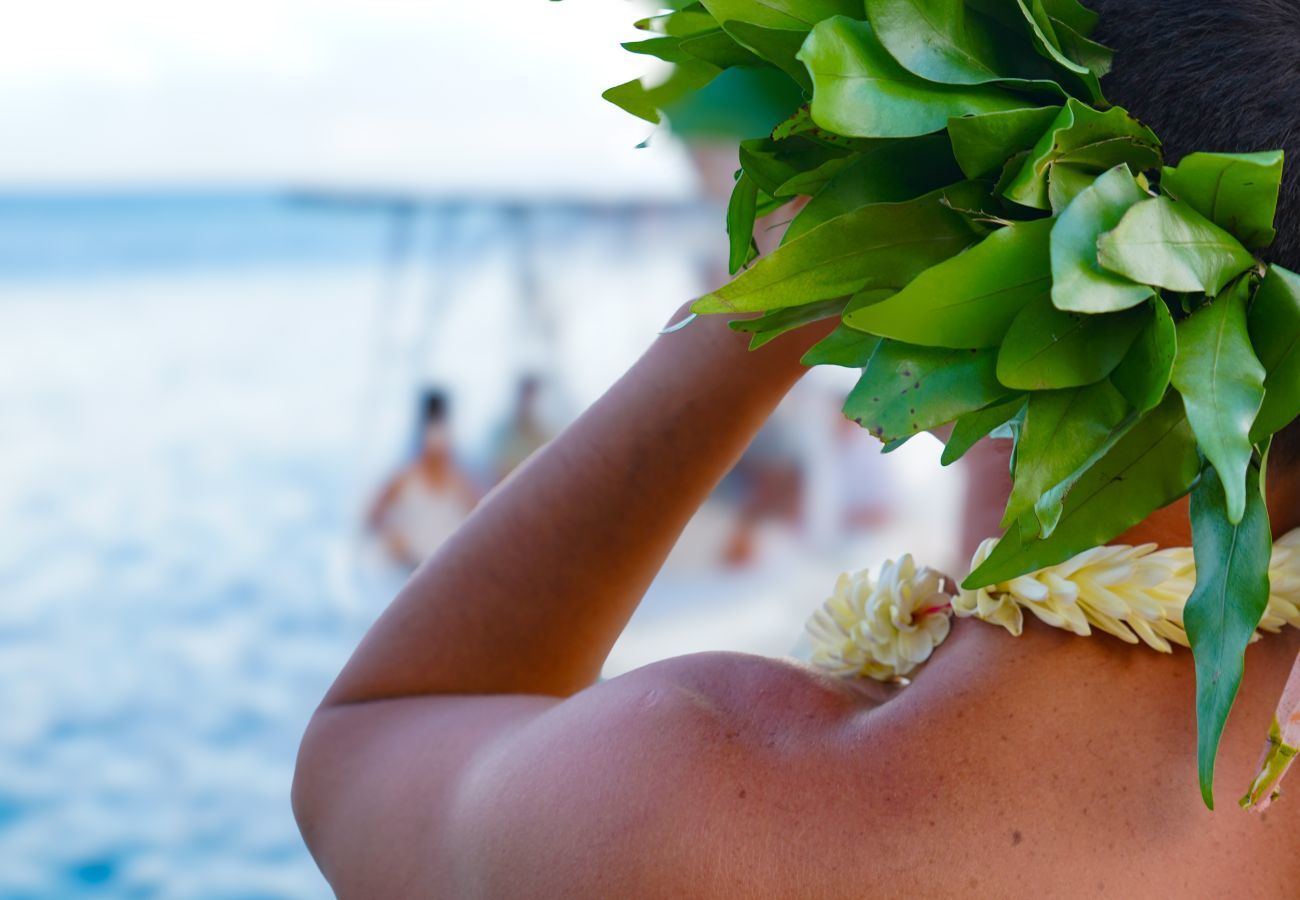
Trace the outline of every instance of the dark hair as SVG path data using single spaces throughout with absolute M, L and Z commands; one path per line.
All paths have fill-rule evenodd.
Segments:
M 1300 0 L 1083 0 L 1102 17 L 1094 37 L 1117 51 L 1114 68 L 1102 83 L 1109 99 L 1152 127 L 1164 142 L 1166 159 L 1171 165 L 1192 151 L 1248 152 L 1283 149 L 1287 158 L 1277 218 L 1278 237 L 1264 257 L 1290 269 L 1300 272 Z M 1274 459 L 1285 464 L 1300 463 L 1300 424 L 1297 420 L 1280 433 L 1275 442 Z
M 449 402 L 447 394 L 442 389 L 430 389 L 423 392 L 419 401 L 419 420 L 422 428 L 435 423 L 441 423 L 447 421 L 449 410 Z

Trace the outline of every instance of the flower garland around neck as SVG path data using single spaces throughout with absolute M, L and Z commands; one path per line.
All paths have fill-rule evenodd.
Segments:
M 977 619 L 1003 628 L 1018 638 L 1023 632 L 1025 610 L 1049 626 L 1089 637 L 1097 629 L 1130 644 L 1144 644 L 1160 653 L 1173 653 L 1173 645 L 1189 647 L 1183 612 L 1197 582 L 1192 548 L 1158 548 L 1156 544 L 1103 546 L 1088 550 L 1061 564 L 992 585 L 950 593 L 951 579 L 935 570 L 917 566 L 911 555 L 884 564 L 876 577 L 868 570 L 840 576 L 831 595 L 805 625 L 811 644 L 810 663 L 836 677 L 859 677 L 904 684 L 949 635 L 952 617 Z M 1277 785 L 1300 750 L 1300 671 L 1297 667 L 1275 718 L 1261 771 L 1241 805 L 1264 810 L 1277 795 Z M 1270 593 L 1267 607 L 1252 640 L 1287 627 L 1300 628 L 1300 532 L 1299 528 L 1275 542 L 1269 568 Z M 997 541 L 984 541 L 972 559 L 972 569 L 984 563 Z
M 726 220 L 731 280 L 695 300 L 694 314 L 728 316 L 755 348 L 794 330 L 830 319 L 838 327 L 804 356 L 804 364 L 861 370 L 843 411 L 891 450 L 925 432 L 952 425 L 942 463 L 951 465 L 990 433 L 1014 440 L 1012 489 L 997 543 L 986 548 L 951 610 L 1017 627 L 1025 611 L 1076 630 L 1099 629 L 1158 647 L 1188 643 L 1197 662 L 1197 759 L 1201 795 L 1212 808 L 1216 751 L 1243 675 L 1245 645 L 1268 622 L 1271 535 L 1264 485 L 1273 436 L 1300 416 L 1300 275 L 1270 262 L 1285 154 L 1272 144 L 1248 153 L 1188 153 L 1168 166 L 1160 136 L 1103 94 L 1114 53 L 1091 38 L 1100 17 L 1078 0 L 675 0 L 636 24 L 647 36 L 623 47 L 667 64 L 668 78 L 654 83 L 639 78 L 609 89 L 604 97 L 647 122 L 688 123 L 690 108 L 748 113 Z M 923 623 L 905 642 L 888 642 L 898 659 L 871 658 L 899 674 L 942 637 L 947 613 L 932 612 L 930 579 L 894 611 L 874 610 L 866 634 Z M 1099 550 L 1149 515 L 1191 494 L 1195 574 L 1182 553 Z M 761 254 L 755 236 L 758 219 L 781 212 L 788 224 L 779 247 Z M 842 582 L 845 610 L 877 590 L 894 591 L 859 577 Z M 905 560 L 891 577 L 921 577 Z

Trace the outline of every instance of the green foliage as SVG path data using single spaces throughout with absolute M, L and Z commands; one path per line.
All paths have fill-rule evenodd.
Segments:
M 1013 320 L 1029 302 L 1046 294 L 1051 286 L 1048 246 L 1052 223 L 1049 219 L 1014 224 L 999 230 L 969 250 L 927 270 L 891 299 L 846 315 L 847 325 L 888 338 L 926 346 L 962 349 L 999 347 Z
M 1268 529 L 1262 501 L 1261 448 L 1300 413 L 1300 276 L 1256 258 L 1273 241 L 1283 154 L 1194 153 L 1165 168 L 1158 135 L 1102 96 L 1100 80 L 1112 65 L 1112 52 L 1090 39 L 1098 17 L 1075 0 L 683 0 L 640 26 L 652 36 L 627 48 L 672 63 L 674 73 L 655 87 L 632 81 L 607 92 L 612 101 L 652 122 L 744 71 L 778 81 L 735 102 L 782 106 L 775 128 L 744 135 L 738 179 L 727 217 L 734 280 L 695 302 L 698 313 L 760 313 L 732 326 L 753 335 L 755 346 L 810 322 L 840 316 L 840 327 L 806 353 L 804 363 L 863 369 L 844 410 L 892 450 L 924 430 L 953 425 L 942 460 L 950 465 L 991 434 L 1012 436 L 1014 483 L 999 544 L 965 583 L 974 588 L 1019 577 L 1109 541 L 1192 489 L 1199 586 L 1186 615 L 1197 663 L 1200 772 L 1207 803 L 1215 749 L 1240 679 L 1242 652 L 1267 592 Z M 752 234 L 757 217 L 797 198 L 808 199 L 777 250 L 757 259 Z
M 756 350 L 782 335 L 812 323 L 842 316 L 847 304 L 843 298 L 775 310 L 757 317 L 738 320 L 729 323 L 729 327 L 736 332 L 752 334 L 750 350 Z
M 753 236 L 757 214 L 759 188 L 754 179 L 742 171 L 738 176 L 728 205 L 726 225 L 729 238 L 729 272 L 733 275 L 750 262 L 757 254 L 757 246 Z
M 1176 167 L 1162 169 L 1161 189 L 1171 197 L 1186 203 L 1216 224 L 1237 237 L 1245 246 L 1258 249 L 1270 245 L 1276 236 L 1274 221 L 1283 168 L 1283 151 L 1246 154 L 1194 153 L 1184 158 Z
M 1237 239 L 1186 204 L 1157 196 L 1138 203 L 1125 213 L 1118 226 L 1098 239 L 1098 258 L 1102 267 L 1136 282 L 1180 292 L 1202 292 L 1214 297 L 1229 282 L 1255 265 L 1254 258 Z
M 1266 371 L 1264 400 L 1252 432 L 1252 441 L 1259 444 L 1300 416 L 1300 276 L 1279 266 L 1271 266 L 1257 293 L 1249 314 L 1249 329 L 1251 342 L 1260 362 Z
M 961 174 L 954 161 L 949 143 L 943 135 L 931 135 L 909 139 L 873 142 L 849 158 L 845 165 L 813 196 L 808 204 L 790 224 L 785 240 L 789 241 L 836 217 L 873 203 L 900 202 L 918 197 L 961 180 Z
M 1139 413 L 1149 412 L 1161 402 L 1170 384 L 1177 351 L 1177 335 L 1175 323 L 1165 303 L 1157 299 L 1153 304 L 1153 315 L 1136 338 L 1128 353 L 1111 376 L 1111 381 Z
M 1039 539 L 1037 525 L 1014 525 L 996 546 L 991 556 L 966 579 L 963 586 L 972 589 L 1008 580 L 1065 561 L 1083 551 L 1107 543 L 1154 512 L 1187 494 L 1201 469 L 1195 439 L 1178 400 L 1173 395 L 1128 432 L 1077 480 L 1066 497 L 1059 523 L 1049 537 Z
M 1152 288 L 1102 269 L 1098 261 L 1098 239 L 1105 233 L 1115 228 L 1130 208 L 1147 197 L 1126 166 L 1121 164 L 1110 170 L 1082 190 L 1059 216 L 1051 235 L 1051 294 L 1054 305 L 1060 310 L 1084 313 L 1101 313 L 1121 311 L 1136 306 L 1153 295 Z
M 806 366 L 830 365 L 851 368 L 865 368 L 882 340 L 876 336 L 859 331 L 846 325 L 840 325 L 836 330 L 810 349 L 802 358 L 801 363 Z
M 948 123 L 948 132 L 956 160 L 968 178 L 977 178 L 999 173 L 1010 158 L 1033 148 L 1043 133 L 1056 120 L 1060 107 L 1049 106 L 1018 109 L 952 118 Z
M 1253 452 L 1251 430 L 1264 398 L 1265 369 L 1254 353 L 1248 334 L 1246 304 L 1250 283 L 1242 279 L 1220 299 L 1183 320 L 1178 326 L 1178 350 L 1172 378 L 1175 388 L 1182 394 L 1187 414 L 1204 455 L 1217 471 L 1226 498 L 1227 518 L 1233 525 L 1241 522 L 1246 506 L 1246 474 Z
M 1117 106 L 1102 113 L 1072 97 L 1059 112 L 1055 121 L 1032 148 L 1022 167 L 1004 190 L 1008 198 L 1025 206 L 1045 210 L 1052 209 L 1049 181 L 1059 168 L 1097 174 L 1104 172 L 1120 164 L 1126 164 L 1136 172 L 1158 165 L 1161 159 L 1160 142 L 1153 132 Z
M 1213 771 L 1219 743 L 1244 673 L 1244 652 L 1268 604 L 1270 589 L 1268 570 L 1272 550 L 1271 531 L 1263 491 L 1261 466 L 1250 466 L 1245 513 L 1236 524 L 1230 522 L 1229 501 L 1214 468 L 1207 466 L 1192 496 L 1191 512 L 1197 585 L 1185 608 L 1184 621 L 1195 659 L 1197 695 L 1198 772 L 1205 805 L 1213 809 Z
M 874 353 L 862 377 L 847 399 L 843 412 L 886 444 L 910 437 L 982 408 L 1010 393 L 999 384 L 995 375 L 996 355 L 991 350 L 950 350 L 914 346 L 885 339 Z
M 979 442 L 1001 427 L 1022 416 L 1026 407 L 1026 396 L 1021 394 L 959 417 L 955 422 L 941 459 L 941 465 L 949 466 L 961 459 Z
M 1108 376 L 1125 357 L 1149 314 L 1144 307 L 1106 316 L 1098 316 L 1064 312 L 1053 306 L 1049 292 L 1045 292 L 1040 298 L 1026 306 L 1013 322 L 1001 346 L 997 370 L 999 380 L 1008 387 L 1034 391 L 1062 389 L 1092 384 Z
M 1014 94 L 996 87 L 977 85 L 947 85 L 926 81 L 906 70 L 887 53 L 868 23 L 838 16 L 819 23 L 812 31 L 797 57 L 808 67 L 813 83 L 812 118 L 821 127 L 845 136 L 876 138 L 907 137 L 932 133 L 944 129 L 950 117 L 1020 108 L 1031 104 Z
M 693 311 L 700 313 L 765 311 L 846 296 L 869 288 L 901 288 L 926 269 L 970 245 L 977 237 L 965 219 L 939 201 L 945 197 L 956 205 L 977 205 L 984 193 L 976 184 L 966 183 L 909 202 L 873 204 L 841 216 L 803 234 L 757 262 L 729 284 L 697 301 Z
M 1047 73 L 1040 60 L 994 20 L 963 4 L 940 0 L 874 0 L 866 6 L 868 20 L 880 43 L 903 68 L 926 81 L 952 85 L 975 85 L 999 83 L 1024 89 L 1036 89 L 1062 95 L 1063 91 L 1054 81 L 1037 77 Z
M 1030 394 L 1025 418 L 1019 438 L 1013 488 L 1004 517 L 1004 529 L 1033 511 L 1044 495 L 1082 469 L 1099 449 L 1106 445 L 1112 433 L 1125 419 L 1130 409 L 1122 394 L 1107 380 L 1089 386 L 1059 391 L 1036 391 Z M 1039 525 L 1054 524 L 1060 515 L 1060 502 L 1052 502 L 1044 510 Z

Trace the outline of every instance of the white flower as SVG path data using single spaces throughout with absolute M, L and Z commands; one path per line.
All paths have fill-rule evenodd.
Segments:
M 1155 544 L 1139 546 L 1104 546 L 1083 552 L 1067 562 L 977 590 L 963 590 L 952 604 L 958 617 L 973 617 L 998 624 L 1017 637 L 1023 630 L 1023 608 L 1048 624 L 1086 637 L 1096 627 L 1132 644 L 1141 641 L 1162 652 L 1171 652 L 1171 642 L 1185 646 L 1188 642 L 1183 626 L 1183 608 L 1196 580 L 1191 549 L 1158 550 Z M 972 561 L 972 570 L 987 559 L 997 541 L 985 541 Z
M 1275 542 L 1270 568 L 1270 601 L 1259 627 L 1263 631 L 1278 633 L 1285 625 L 1300 629 L 1300 530 L 1295 530 Z
M 884 565 L 878 581 L 873 579 L 869 571 L 840 575 L 833 594 L 808 622 L 807 631 L 813 643 L 812 664 L 837 676 L 865 676 L 881 681 L 900 680 L 926 661 L 948 634 L 950 597 L 944 590 L 945 576 L 927 568 L 918 569 L 910 555 Z

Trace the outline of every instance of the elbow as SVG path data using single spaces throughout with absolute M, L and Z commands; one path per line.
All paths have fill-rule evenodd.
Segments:
M 300 743 L 290 788 L 290 803 L 295 820 L 306 845 L 319 862 L 317 851 L 319 828 L 328 796 L 328 779 L 325 774 L 327 752 L 323 735 L 325 728 L 322 719 L 329 709 L 323 708 L 316 711 L 311 718 Z

